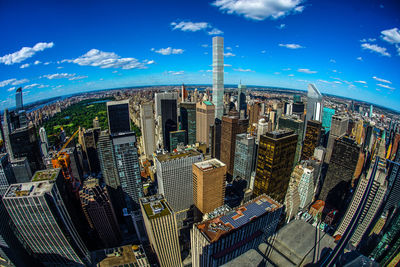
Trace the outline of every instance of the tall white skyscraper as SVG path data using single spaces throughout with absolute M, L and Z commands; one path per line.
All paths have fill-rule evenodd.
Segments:
M 223 107 L 224 85 L 224 41 L 223 37 L 216 36 L 212 38 L 213 46 L 213 92 L 212 101 L 215 106 L 215 118 L 222 119 L 223 114 L 224 112 Z
M 320 121 L 321 123 L 322 119 L 322 113 L 323 105 L 322 96 L 318 89 L 312 84 L 308 84 L 307 102 L 306 121 L 313 120 Z
M 149 103 L 144 103 L 141 105 L 140 112 L 141 123 L 142 135 L 142 139 L 141 137 L 143 148 L 144 148 L 144 152 L 147 158 L 151 158 L 152 155 L 156 148 L 155 143 L 155 127 L 153 110 L 153 106 L 152 102 L 147 102 Z

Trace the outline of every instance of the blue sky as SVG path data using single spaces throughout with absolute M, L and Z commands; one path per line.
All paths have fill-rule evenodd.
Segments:
M 225 84 L 243 83 L 253 85 L 286 87 L 305 90 L 309 82 L 314 82 L 322 92 L 364 100 L 400 110 L 400 4 L 395 1 L 340 1 L 261 0 L 119 1 L 12 1 L 0 0 L 0 25 L 1 29 L 0 62 L 0 108 L 15 106 L 14 96 L 16 87 L 23 86 L 25 94 L 24 102 L 83 91 L 140 85 L 212 83 L 211 65 L 212 61 L 211 41 L 213 36 L 218 35 L 225 37 Z

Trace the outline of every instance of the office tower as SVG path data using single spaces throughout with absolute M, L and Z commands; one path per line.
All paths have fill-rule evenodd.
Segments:
M 158 190 L 159 193 L 164 195 L 172 209 L 177 213 L 182 213 L 182 215 L 178 215 L 179 228 L 183 227 L 182 222 L 186 218 L 183 213 L 190 209 L 193 204 L 193 175 L 192 164 L 198 162 L 203 161 L 203 155 L 197 151 L 191 150 L 182 152 L 162 154 L 156 156 L 155 161 L 156 170 L 157 174 Z
M 9 136 L 10 142 L 12 149 L 14 159 L 15 158 L 20 158 L 25 157 L 27 158 L 31 168 L 33 171 L 38 170 L 42 168 L 43 164 L 40 151 L 39 144 L 36 133 L 36 128 L 32 125 L 30 125 L 25 127 L 17 129 L 11 132 Z
M 223 37 L 216 36 L 212 38 L 213 48 L 213 64 L 212 62 L 213 70 L 213 83 L 212 102 L 215 107 L 215 118 L 222 119 L 224 112 L 223 106 L 224 86 L 224 41 Z
M 24 158 L 19 158 L 11 160 L 11 165 L 16 181 L 16 182 L 21 183 L 28 182 L 31 180 L 32 176 L 32 172 L 27 157 L 22 157 Z
M 243 179 L 247 181 L 247 189 L 250 185 L 251 175 L 255 168 L 256 155 L 257 151 L 256 144 L 255 142 L 256 138 L 246 133 L 236 135 L 236 146 L 235 151 L 234 162 L 233 179 Z
M 155 111 L 157 124 L 156 133 L 158 137 L 157 141 L 158 147 L 163 147 L 165 150 L 170 151 L 170 147 L 169 132 L 178 130 L 177 102 L 178 95 L 175 92 L 171 93 L 155 93 Z
M 249 119 L 249 123 L 250 125 L 257 124 L 259 121 L 262 107 L 262 103 L 258 102 L 254 102 L 248 106 Z
M 6 150 L 7 154 L 8 153 L 10 160 L 13 160 L 14 158 L 14 153 L 13 153 L 10 139 L 10 135 L 11 131 L 10 127 L 9 114 L 8 109 L 5 109 L 3 115 L 2 134 L 3 132 L 4 138 L 4 142 Z
M 170 134 L 170 152 L 171 152 L 175 149 L 180 145 L 181 145 L 185 146 L 187 143 L 186 134 L 186 130 L 180 130 L 176 131 L 171 131 Z
M 345 207 L 344 198 L 350 187 L 350 183 L 353 177 L 358 162 L 360 151 L 360 146 L 357 145 L 354 140 L 346 137 L 336 138 L 334 143 L 332 155 L 329 166 L 319 197 L 319 199 L 325 201 L 326 204 L 344 212 Z
M 74 226 L 71 219 L 72 215 L 67 210 L 62 197 L 63 192 L 59 191 L 59 179 L 53 180 L 41 180 L 38 176 L 39 180 L 26 183 L 14 184 L 9 187 L 3 198 L 4 204 L 9 214 L 19 233 L 19 236 L 26 247 L 37 259 L 45 265 L 76 266 L 90 265 L 90 254 Z
M 211 143 L 211 157 L 213 158 L 220 159 L 221 143 L 221 136 L 222 126 L 222 122 L 220 119 L 216 118 L 214 124 L 215 125 L 210 125 Z
M 194 205 L 199 209 L 201 213 L 205 214 L 210 212 L 224 204 L 225 191 L 226 171 L 226 165 L 217 159 L 212 159 L 208 160 L 202 161 L 193 164 L 193 191 Z
M 298 138 L 296 148 L 296 152 L 294 160 L 294 165 L 298 163 L 300 160 L 304 130 L 304 122 L 297 117 L 295 116 L 283 116 L 279 118 L 279 129 L 289 129 L 294 131 L 298 136 Z
M 342 236 L 348 227 L 352 219 L 358 213 L 362 213 L 356 228 L 352 235 L 350 240 L 353 245 L 357 247 L 374 218 L 383 201 L 387 187 L 385 179 L 387 174 L 386 169 L 385 148 L 384 143 L 381 140 L 377 154 L 372 162 L 371 166 L 366 177 L 364 175 L 361 177 L 351 202 L 341 223 L 335 234 Z M 360 208 L 360 203 L 365 194 L 368 200 L 362 210 Z M 368 183 L 372 178 L 373 184 L 370 190 L 368 192 L 367 187 Z
M 96 232 L 102 243 L 100 247 L 107 248 L 119 245 L 121 239 L 121 235 L 114 210 L 107 189 L 99 185 L 98 179 L 89 177 L 84 183 L 82 188 L 79 192 L 82 209 L 89 224 L 90 228 Z
M 331 128 L 332 118 L 335 114 L 335 109 L 330 108 L 326 107 L 323 108 L 322 123 L 322 128 L 324 128 L 326 132 L 329 132 Z
M 131 212 L 139 209 L 139 198 L 144 196 L 142 187 L 138 154 L 136 144 L 137 140 L 134 132 L 126 132 L 112 135 L 112 141 L 115 159 L 117 173 L 125 201 L 126 213 L 130 214 Z
M 150 244 L 154 252 L 156 253 L 160 266 L 177 267 L 182 266 L 181 253 L 179 243 L 177 221 L 174 210 L 162 195 L 156 195 L 140 199 L 140 205 L 143 216 L 146 229 Z
M 258 121 L 257 128 L 257 145 L 260 141 L 260 136 L 268 132 L 268 125 L 269 125 L 264 118 L 262 118 Z
M 156 149 L 155 138 L 155 126 L 154 117 L 153 106 L 152 102 L 149 102 L 141 104 L 140 109 L 140 116 L 141 124 L 142 138 L 141 138 L 144 151 L 144 153 L 148 159 L 151 158 Z
M 131 131 L 130 122 L 129 100 L 123 100 L 119 101 L 110 101 L 106 103 L 109 129 L 111 134 L 123 132 L 127 132 Z
M 325 158 L 325 163 L 329 163 L 332 153 L 334 142 L 336 139 L 341 137 L 345 135 L 349 124 L 349 118 L 345 115 L 341 115 L 340 114 L 332 116 L 331 124 L 331 128 L 328 141 L 327 148 L 327 152 Z
M 236 143 L 236 134 L 247 133 L 248 123 L 248 119 L 239 119 L 237 111 L 228 115 L 222 116 L 221 140 L 221 153 L 220 151 L 221 161 L 227 165 L 227 175 L 229 182 L 233 175 L 234 163 Z
M 81 145 L 86 155 L 90 170 L 90 172 L 95 173 L 97 174 L 100 170 L 100 165 L 98 156 L 97 149 L 96 150 L 98 140 L 101 130 L 100 128 L 91 128 L 89 129 L 83 129 L 83 137 Z
M 291 130 L 281 130 L 267 133 L 261 136 L 258 153 L 256 174 L 253 193 L 256 197 L 262 194 L 267 194 L 278 201 L 283 202 L 289 183 L 290 175 L 292 171 L 298 136 Z
M 300 200 L 300 208 L 303 209 L 307 208 L 311 203 L 313 199 L 314 195 L 314 168 L 306 165 L 302 167 L 303 171 L 298 187 L 298 189 Z
M 288 222 L 297 215 L 300 205 L 299 184 L 300 181 L 303 173 L 303 169 L 301 165 L 297 165 L 293 170 L 292 174 L 291 175 L 288 188 L 286 193 L 284 202 L 286 215 L 286 221 Z
M 321 132 L 321 122 L 312 120 L 307 122 L 302 151 L 301 158 L 303 161 L 312 157 L 314 153 L 314 149 L 318 146 L 320 142 Z
M 210 125 L 214 124 L 215 118 L 215 113 L 216 115 L 215 106 L 209 101 L 201 101 L 203 102 L 198 102 L 196 105 L 196 139 L 198 142 L 205 143 L 208 148 L 210 144 Z
M 368 113 L 369 118 L 372 118 L 373 114 L 373 105 L 370 105 L 369 114 Z
M 258 249 L 259 245 L 275 232 L 282 210 L 282 205 L 266 195 L 260 195 L 260 196 L 235 209 L 235 210 L 211 219 L 193 225 L 191 232 L 192 266 L 195 267 L 208 266 L 212 267 L 222 265 L 251 249 Z
M 93 120 L 93 126 L 92 124 L 93 128 L 100 128 L 100 123 L 98 117 L 95 117 Z
M 18 111 L 23 109 L 23 96 L 22 89 L 20 86 L 16 91 L 16 109 L 17 113 Z
M 320 122 L 322 121 L 322 117 L 323 105 L 322 96 L 318 89 L 312 84 L 308 84 L 307 102 L 306 123 L 311 120 L 319 121 Z
M 186 136 L 187 144 L 191 145 L 195 143 L 196 141 L 196 104 L 194 103 L 187 102 L 183 102 L 179 104 L 180 110 L 180 116 L 181 130 L 186 130 Z
M 244 118 L 247 116 L 246 111 L 247 111 L 246 94 L 246 86 L 240 83 L 238 86 L 238 98 L 237 110 L 239 113 L 240 118 Z

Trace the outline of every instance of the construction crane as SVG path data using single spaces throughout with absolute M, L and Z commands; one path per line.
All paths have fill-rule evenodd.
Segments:
M 71 166 L 71 162 L 69 154 L 64 151 L 63 151 L 78 133 L 79 129 L 73 133 L 73 134 L 67 141 L 54 156 L 53 155 L 52 162 L 53 168 L 60 168 L 64 178 L 64 181 L 68 183 L 70 185 L 72 192 L 77 193 L 79 189 L 80 183 L 80 182 L 73 177 Z

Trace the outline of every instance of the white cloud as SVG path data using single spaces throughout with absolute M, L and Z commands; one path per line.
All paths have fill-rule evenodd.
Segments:
M 276 27 L 279 29 L 283 29 L 287 26 L 284 24 L 280 24 L 280 25 Z
M 248 19 L 259 20 L 263 20 L 270 17 L 274 19 L 285 16 L 291 13 L 299 13 L 304 10 L 304 6 L 300 6 L 302 0 L 239 0 L 217 0 L 211 4 L 217 7 L 222 11 L 229 14 L 233 14 L 242 15 Z
M 220 30 L 216 28 L 213 28 L 212 30 L 207 33 L 210 35 L 219 35 L 223 34 L 223 31 Z
M 383 40 L 384 40 L 392 44 L 395 44 L 400 43 L 400 32 L 398 28 L 395 28 L 391 29 L 385 30 L 381 32 L 382 36 L 381 36 Z
M 166 73 L 173 75 L 183 75 L 184 73 L 184 71 L 169 71 Z
M 396 89 L 387 85 L 381 84 L 377 84 L 377 86 L 379 86 L 383 88 L 386 88 L 392 90 Z
M 317 73 L 317 71 L 313 71 L 309 69 L 299 69 L 296 71 L 304 73 L 311 74 Z
M 30 66 L 31 65 L 27 63 L 20 66 L 21 69 L 26 68 Z
M 390 57 L 391 55 L 388 53 L 386 48 L 382 47 L 379 46 L 375 44 L 364 43 L 360 45 L 364 49 L 366 49 L 380 54 L 384 56 Z
M 231 57 L 236 56 L 236 55 L 230 52 L 224 53 L 224 56 L 227 57 Z
M 10 84 L 14 85 L 18 85 L 29 82 L 29 80 L 27 79 L 22 79 L 20 80 L 16 80 Z
M 248 69 L 236 68 L 238 69 L 234 69 L 234 71 L 243 72 L 256 72 L 250 69 Z
M 171 25 L 173 28 L 173 30 L 179 29 L 179 30 L 183 31 L 187 31 L 196 32 L 197 31 L 206 29 L 210 27 L 209 23 L 205 22 L 193 22 L 187 21 L 189 22 L 181 21 L 183 22 L 175 23 L 177 22 L 172 22 Z
M 367 84 L 367 82 L 360 80 L 359 81 L 355 81 L 356 83 Z
M 19 50 L 19 51 L 9 54 L 0 57 L 0 63 L 4 63 L 6 65 L 11 65 L 17 63 L 19 63 L 33 56 L 38 52 L 54 46 L 54 42 L 47 43 L 41 42 L 34 45 L 36 46 L 30 47 L 24 47 Z
M 357 57 L 357 60 L 362 61 L 363 61 L 363 58 L 361 57 Z
M 83 66 L 93 66 L 103 68 L 112 68 L 133 69 L 143 69 L 147 68 L 147 62 L 141 62 L 135 58 L 122 58 L 114 52 L 107 52 L 101 51 L 97 49 L 92 49 L 85 54 L 75 59 L 71 60 L 67 59 L 62 60 L 61 63 L 65 62 L 74 63 Z
M 152 48 L 152 52 L 153 51 L 160 54 L 165 55 L 177 54 L 181 54 L 185 51 L 182 49 L 177 49 L 170 47 L 166 47 L 168 48 L 162 48 L 158 50 L 154 50 L 156 49 Z
M 88 78 L 88 76 L 82 75 L 78 75 L 80 76 L 75 76 L 68 79 L 70 80 L 78 80 Z
M 392 84 L 392 82 L 388 80 L 383 79 L 375 76 L 371 77 L 374 79 L 375 79 L 375 80 L 380 82 Z
M 34 63 L 34 65 L 37 65 L 41 63 L 40 61 L 36 60 Z
M 73 77 L 77 74 L 73 73 L 75 74 L 61 73 L 57 73 L 53 74 L 49 74 L 41 76 L 47 78 L 51 80 L 53 79 L 57 79 L 68 78 L 68 79 Z
M 304 48 L 304 47 L 298 44 L 279 44 L 280 47 L 285 47 L 291 49 L 295 49 Z

